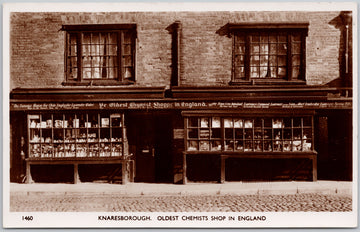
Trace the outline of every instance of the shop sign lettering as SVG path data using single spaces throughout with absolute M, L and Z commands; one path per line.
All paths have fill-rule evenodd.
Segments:
M 84 103 L 10 103 L 10 110 L 16 111 L 21 110 L 58 110 L 97 109 L 180 109 L 184 110 L 189 109 L 352 109 L 352 102 L 313 102 L 281 103 L 255 103 L 237 102 L 215 101 L 210 102 L 200 101 L 199 102 L 193 101 L 179 101 L 175 102 L 169 101 L 135 101 L 131 102 L 106 102 Z

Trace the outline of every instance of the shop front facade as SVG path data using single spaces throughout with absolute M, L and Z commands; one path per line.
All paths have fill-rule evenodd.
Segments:
M 351 12 L 259 12 L 255 14 L 248 12 L 158 12 L 112 12 L 108 13 L 12 13 L 10 24 L 10 178 L 12 182 L 71 182 L 104 181 L 114 183 L 142 182 L 161 183 L 185 183 L 192 181 L 226 182 L 231 181 L 352 180 L 352 45 Z

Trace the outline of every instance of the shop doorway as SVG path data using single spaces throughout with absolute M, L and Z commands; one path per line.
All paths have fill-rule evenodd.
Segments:
M 171 115 L 167 113 L 151 112 L 130 112 L 125 117 L 130 153 L 134 153 L 135 167 L 135 181 L 138 182 L 164 182 L 162 183 L 172 182 L 172 169 L 171 138 Z

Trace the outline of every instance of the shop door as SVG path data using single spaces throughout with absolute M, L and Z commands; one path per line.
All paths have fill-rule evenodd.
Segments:
M 127 125 L 127 130 L 130 152 L 135 155 L 135 164 L 136 166 L 135 181 L 140 182 L 167 182 L 171 181 L 172 175 L 171 148 L 171 122 L 168 115 L 164 115 L 152 113 L 131 113 L 126 117 Z

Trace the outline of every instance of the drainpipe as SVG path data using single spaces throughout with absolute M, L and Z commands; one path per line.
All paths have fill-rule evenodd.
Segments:
M 349 36 L 351 32 L 350 28 L 352 25 L 352 12 L 350 11 L 342 11 L 340 14 L 341 19 L 344 27 L 344 60 L 343 64 L 345 66 L 342 68 L 343 72 L 344 84 L 345 87 L 352 87 L 352 79 L 351 81 L 352 75 L 352 63 L 350 63 L 352 58 L 352 52 L 349 48 L 350 43 L 351 44 L 352 40 L 350 36 Z M 348 90 L 346 90 L 346 98 L 348 95 Z

